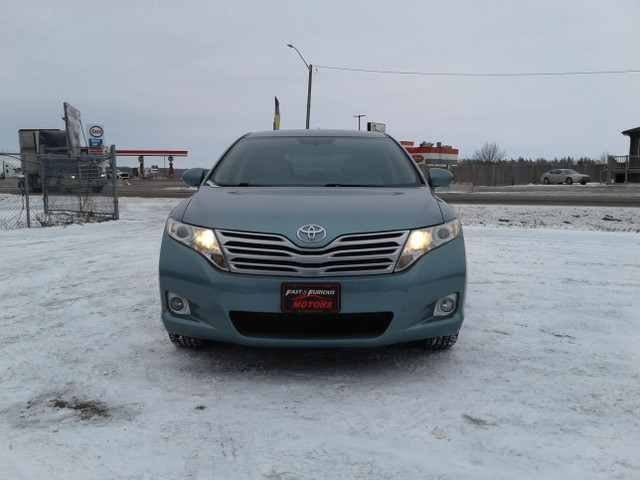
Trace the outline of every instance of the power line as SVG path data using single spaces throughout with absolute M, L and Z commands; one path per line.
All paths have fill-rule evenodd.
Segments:
M 320 69 L 336 70 L 353 72 L 383 74 L 398 75 L 432 76 L 451 77 L 521 77 L 544 76 L 567 76 L 590 75 L 614 75 L 640 73 L 640 69 L 618 70 L 577 71 L 559 72 L 532 72 L 510 73 L 467 73 L 445 72 L 434 72 L 402 71 L 369 69 L 346 67 L 319 65 L 314 65 L 315 68 Z

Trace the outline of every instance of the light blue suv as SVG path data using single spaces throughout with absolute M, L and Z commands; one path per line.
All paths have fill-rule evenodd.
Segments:
M 199 346 L 208 340 L 255 346 L 284 347 L 372 347 L 413 341 L 431 349 L 447 349 L 455 343 L 462 324 L 466 285 L 466 261 L 462 229 L 455 210 L 434 195 L 434 188 L 450 185 L 453 177 L 447 170 L 431 169 L 425 179 L 407 151 L 389 135 L 371 132 L 326 130 L 282 130 L 247 134 L 235 142 L 209 170 L 193 168 L 182 176 L 186 184 L 199 187 L 196 193 L 171 211 L 163 236 L 159 265 L 159 281 L 162 310 L 162 320 L 172 342 L 181 347 Z

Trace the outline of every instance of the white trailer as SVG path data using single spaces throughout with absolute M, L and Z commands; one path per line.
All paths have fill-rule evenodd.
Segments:
M 20 160 L 10 161 L 2 160 L 2 179 L 8 179 L 19 178 L 22 176 L 21 171 Z

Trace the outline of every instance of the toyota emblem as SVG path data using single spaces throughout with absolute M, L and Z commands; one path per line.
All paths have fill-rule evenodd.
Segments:
M 314 243 L 321 242 L 326 236 L 326 232 L 324 228 L 318 225 L 312 224 L 308 224 L 299 228 L 297 232 L 297 237 L 302 241 L 308 243 Z

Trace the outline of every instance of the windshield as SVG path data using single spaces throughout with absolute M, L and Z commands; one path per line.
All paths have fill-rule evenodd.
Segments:
M 380 187 L 419 186 L 423 184 L 411 160 L 395 142 L 387 137 L 372 137 L 280 136 L 276 137 L 246 137 L 238 141 L 218 163 L 207 182 L 219 186 L 324 186 L 328 187 L 349 186 L 373 186 Z

